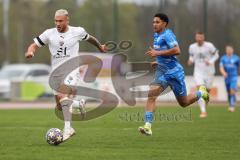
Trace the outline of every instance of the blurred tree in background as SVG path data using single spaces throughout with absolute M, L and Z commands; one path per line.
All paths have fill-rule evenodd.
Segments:
M 57 9 L 64 8 L 68 10 L 70 14 L 70 25 L 77 26 L 81 26 L 85 28 L 87 32 L 97 37 L 102 43 L 114 40 L 118 43 L 122 40 L 132 40 L 133 46 L 127 53 L 129 57 L 129 61 L 151 61 L 153 60 L 143 55 L 152 43 L 152 21 L 153 15 L 157 12 L 164 12 L 168 14 L 170 18 L 170 23 L 169 27 L 173 29 L 176 35 L 182 50 L 182 55 L 178 57 L 185 68 L 187 74 L 192 73 L 191 67 L 187 67 L 186 64 L 188 57 L 188 46 L 194 42 L 194 34 L 196 30 L 204 30 L 204 22 L 207 22 L 207 40 L 212 41 L 220 51 L 220 55 L 224 53 L 224 46 L 229 43 L 233 45 L 238 53 L 239 52 L 240 22 L 238 18 L 240 15 L 240 0 L 207 0 L 207 17 L 204 17 L 204 0 L 151 0 L 147 1 L 141 0 L 10 0 L 9 15 L 9 63 L 50 63 L 50 54 L 47 47 L 41 48 L 31 62 L 25 60 L 24 53 L 34 37 L 42 33 L 45 29 L 54 27 L 54 14 Z M 3 22 L 3 18 L 0 18 L 0 47 L 3 48 L 0 52 L 0 64 L 2 66 L 7 57 L 4 49 Z M 80 50 L 85 51 L 96 52 L 97 50 L 87 43 L 83 41 L 80 45 Z M 3 0 L 0 0 L 0 12 L 3 13 Z

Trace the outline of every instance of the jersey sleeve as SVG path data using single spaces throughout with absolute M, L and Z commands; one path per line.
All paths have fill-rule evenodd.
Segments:
M 89 35 L 84 28 L 80 27 L 79 27 L 78 31 L 79 35 L 78 36 L 80 41 L 88 40 L 89 36 Z
M 36 43 L 38 47 L 41 47 L 47 44 L 48 44 L 48 37 L 49 33 L 48 35 L 48 30 L 45 31 L 37 37 L 36 37 L 33 39 L 35 43 Z
M 176 37 L 172 31 L 167 31 L 169 32 L 166 32 L 165 36 L 165 40 L 167 44 L 169 47 L 170 48 L 174 48 L 172 47 L 178 46 L 178 41 L 177 43 Z
M 193 62 L 194 62 L 194 54 L 192 45 L 190 45 L 189 48 L 189 60 Z
M 219 58 L 219 54 L 218 51 L 215 46 L 211 43 L 209 43 L 210 45 L 209 46 L 211 57 L 209 60 L 209 61 L 211 64 L 215 63 L 215 61 Z
M 210 54 L 215 55 L 216 53 L 216 51 L 218 51 L 216 47 L 211 43 L 209 41 L 209 45 L 208 45 L 210 52 Z

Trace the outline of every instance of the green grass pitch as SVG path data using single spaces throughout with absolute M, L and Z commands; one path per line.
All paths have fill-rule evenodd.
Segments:
M 142 119 L 143 107 L 118 108 L 102 117 L 85 122 L 74 122 L 73 125 L 76 130 L 77 134 L 68 141 L 57 146 L 51 146 L 46 143 L 45 138 L 45 134 L 48 129 L 55 127 L 62 128 L 63 122 L 56 117 L 53 110 L 49 109 L 8 110 L 0 110 L 0 160 L 68 160 L 72 159 L 93 160 L 99 159 L 104 160 L 171 160 L 240 160 L 240 110 L 238 107 L 235 113 L 229 113 L 225 107 L 212 106 L 208 108 L 209 115 L 207 119 L 199 119 L 199 108 L 195 107 L 187 109 L 183 109 L 179 107 L 161 107 L 157 109 L 157 113 L 156 120 L 153 124 L 153 136 L 149 137 L 138 134 L 137 127 L 143 124 Z

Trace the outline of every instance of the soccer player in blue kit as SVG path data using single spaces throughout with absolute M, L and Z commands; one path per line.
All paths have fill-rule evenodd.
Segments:
M 147 103 L 145 109 L 145 125 L 138 128 L 141 133 L 148 136 L 152 135 L 151 127 L 153 119 L 153 113 L 156 107 L 156 98 L 169 86 L 170 86 L 175 95 L 176 98 L 181 107 L 185 107 L 197 101 L 198 99 L 203 98 L 207 103 L 209 99 L 209 94 L 204 86 L 200 86 L 198 91 L 196 93 L 187 95 L 186 87 L 184 79 L 185 75 L 183 68 L 177 60 L 176 56 L 180 54 L 180 49 L 176 37 L 173 32 L 169 29 L 167 27 L 169 20 L 167 14 L 159 13 L 154 16 L 153 20 L 154 38 L 153 47 L 154 48 L 150 47 L 146 54 L 151 57 L 156 57 L 156 69 L 154 81 L 150 84 L 150 88 L 149 90 Z
M 228 97 L 229 107 L 230 105 L 229 110 L 230 112 L 234 112 L 235 111 L 236 97 L 237 85 L 238 75 L 238 71 L 240 68 L 240 61 L 239 57 L 235 54 L 234 53 L 234 49 L 232 46 L 228 45 L 227 45 L 225 49 L 226 54 L 221 57 L 220 62 L 220 71 L 222 75 L 223 75 L 225 79 L 225 83 L 227 91 Z

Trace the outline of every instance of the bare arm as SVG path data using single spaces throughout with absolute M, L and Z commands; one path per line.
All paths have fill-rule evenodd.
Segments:
M 158 51 L 153 49 L 153 48 L 150 47 L 148 51 L 147 50 L 146 54 L 152 57 L 159 56 L 159 55 L 164 56 L 171 56 L 178 55 L 180 54 L 180 50 L 179 46 L 176 46 L 172 48 L 171 49 Z
M 36 52 L 36 50 L 38 47 L 36 43 L 31 43 L 33 44 L 30 44 L 28 48 L 26 54 L 25 52 L 25 57 L 28 58 L 32 58 L 33 57 L 35 52 Z
M 225 79 L 227 76 L 227 74 L 225 70 L 224 71 L 224 67 L 220 66 L 220 72 L 224 77 Z
M 176 46 L 172 48 L 167 50 L 157 51 L 158 53 L 157 52 L 158 55 L 169 56 L 179 55 L 180 54 L 180 50 L 179 46 Z
M 88 37 L 87 41 L 99 49 L 100 52 L 107 52 L 106 46 L 105 45 L 101 45 L 101 43 L 94 37 L 90 35 L 89 34 L 89 39 Z
M 150 63 L 151 67 L 155 70 L 158 64 L 157 61 L 154 61 Z
M 193 65 L 194 61 L 191 60 L 193 59 L 190 59 L 188 60 L 188 64 L 189 66 Z

